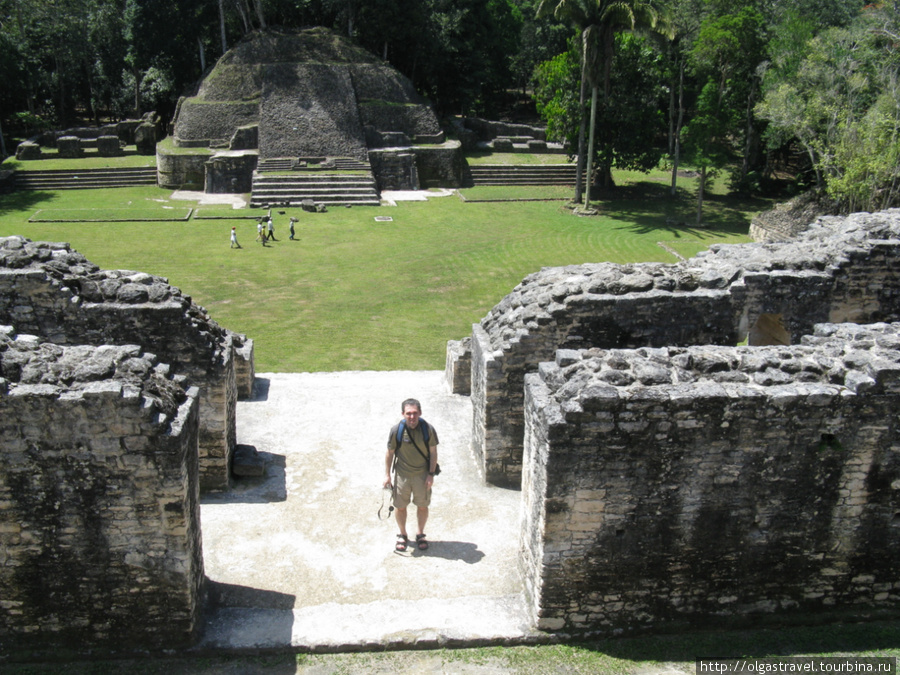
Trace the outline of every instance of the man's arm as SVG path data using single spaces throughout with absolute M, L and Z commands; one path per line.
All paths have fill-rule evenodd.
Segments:
M 392 448 L 388 447 L 385 460 L 385 479 L 383 485 L 386 489 L 391 487 L 391 471 L 393 463 L 395 452 Z
M 426 487 L 432 487 L 434 480 L 434 474 L 438 461 L 437 450 L 437 446 L 429 446 L 429 451 L 430 461 L 428 475 L 426 478 Z

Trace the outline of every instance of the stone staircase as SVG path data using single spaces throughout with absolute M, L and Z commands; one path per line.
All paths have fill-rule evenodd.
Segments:
M 470 165 L 471 176 L 474 185 L 529 185 L 533 186 L 548 185 L 569 185 L 574 186 L 576 177 L 576 166 L 572 164 L 522 165 L 488 165 Z
M 327 206 L 340 206 L 355 205 L 380 206 L 380 197 L 369 163 L 349 158 L 313 158 L 307 159 L 263 159 L 254 173 L 250 207 L 284 206 L 300 206 L 304 201 L 311 200 L 315 203 Z M 352 170 L 357 173 L 341 173 Z
M 155 167 L 139 167 L 137 168 L 103 168 L 72 170 L 17 170 L 12 178 L 16 190 L 51 190 L 128 187 L 139 185 L 157 185 L 157 172 Z

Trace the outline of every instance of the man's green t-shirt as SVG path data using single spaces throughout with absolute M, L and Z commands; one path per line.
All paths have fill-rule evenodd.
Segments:
M 395 450 L 395 465 L 397 474 L 406 478 L 427 473 L 429 468 L 426 458 L 430 452 L 425 441 L 423 431 L 423 424 L 428 424 L 420 419 L 415 429 L 410 429 L 406 424 L 399 449 L 397 447 L 397 434 L 399 423 L 392 427 L 388 441 L 388 448 Z M 435 428 L 429 424 L 429 445 L 437 446 L 439 441 Z M 417 450 L 413 440 L 421 451 Z

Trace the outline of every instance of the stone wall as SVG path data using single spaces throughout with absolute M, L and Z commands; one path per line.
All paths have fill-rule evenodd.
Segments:
M 379 193 L 386 190 L 418 190 L 420 186 L 416 164 L 416 157 L 409 147 L 404 148 L 381 148 L 368 151 L 368 158 Z
M 824 215 L 839 213 L 838 205 L 822 196 L 811 191 L 800 195 L 784 203 L 778 204 L 772 209 L 762 212 L 752 218 L 750 228 L 750 235 L 755 241 L 766 242 L 783 242 L 792 240 L 802 235 L 808 226 L 818 218 Z
M 846 321 L 867 322 L 900 320 L 900 209 L 874 214 L 855 214 L 845 218 L 821 217 L 797 241 L 781 244 L 718 245 L 683 263 L 618 265 L 603 263 L 544 269 L 528 277 L 473 327 L 471 343 L 471 391 L 473 406 L 473 450 L 483 466 L 486 479 L 498 485 L 520 484 L 524 427 L 523 404 L 525 375 L 536 371 L 540 362 L 552 360 L 557 349 L 662 347 L 705 344 L 733 346 L 752 333 L 760 321 L 775 316 L 785 327 L 789 342 L 796 343 L 818 323 Z
M 30 241 L 21 237 L 0 238 L 0 323 L 13 325 L 18 332 L 33 334 L 59 345 L 94 345 L 137 344 L 156 354 L 199 390 L 201 488 L 222 489 L 229 485 L 229 469 L 236 438 L 235 414 L 238 384 L 235 378 L 235 360 L 252 360 L 252 341 L 224 329 L 211 319 L 205 310 L 161 278 L 139 272 L 101 270 L 65 244 Z M 241 366 L 242 377 L 246 380 L 248 367 Z
M 450 140 L 437 145 L 417 145 L 405 147 L 374 148 L 368 151 L 368 158 L 379 190 L 413 190 L 434 187 L 458 187 L 462 185 L 465 162 L 459 142 Z
M 523 137 L 546 141 L 546 130 L 542 127 L 488 120 L 469 117 L 464 120 L 465 127 L 475 132 L 481 141 L 490 141 L 498 137 Z
M 172 139 L 167 139 L 156 145 L 157 159 L 157 182 L 160 187 L 173 189 L 190 188 L 197 190 L 203 189 L 205 185 L 205 173 L 207 164 L 213 156 L 212 152 L 207 148 L 197 148 L 192 151 L 188 151 L 172 146 Z
M 252 191 L 252 176 L 258 162 L 258 156 L 257 152 L 239 151 L 229 151 L 218 154 L 205 163 L 205 182 L 204 191 L 211 194 L 228 193 L 248 193 Z
M 455 140 L 449 140 L 439 144 L 414 146 L 411 150 L 415 153 L 420 185 L 424 189 L 435 187 L 454 188 L 462 187 L 466 165 L 460 142 Z
M 824 614 L 834 618 L 896 616 L 900 607 L 900 436 L 896 412 L 900 403 L 900 324 L 826 325 L 819 327 L 799 345 L 784 347 L 717 347 L 563 350 L 526 378 L 522 546 L 521 564 L 534 621 L 543 629 L 573 633 L 752 624 L 805 619 Z
M 198 464 L 198 391 L 168 377 L 169 367 L 137 346 L 60 346 L 33 336 L 17 335 L 10 327 L 0 328 L 0 615 L 0 655 L 21 657 L 39 653 L 61 659 L 67 652 L 89 649 L 109 652 L 177 648 L 190 646 L 199 626 L 203 572 L 199 515 Z

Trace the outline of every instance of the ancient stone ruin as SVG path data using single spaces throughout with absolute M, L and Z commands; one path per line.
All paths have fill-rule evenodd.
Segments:
M 523 488 L 522 570 L 536 625 L 566 632 L 603 632 L 829 614 L 857 617 L 896 612 L 900 605 L 897 554 L 900 549 L 900 440 L 896 420 L 900 355 L 900 323 L 900 310 L 900 209 L 881 213 L 821 218 L 792 243 L 715 246 L 683 264 L 595 264 L 545 269 L 528 277 L 474 328 L 471 338 L 448 344 L 447 374 L 454 392 L 472 392 L 474 450 L 489 482 Z
M 525 374 L 536 371 L 541 362 L 555 360 L 556 349 L 625 348 L 702 345 L 735 345 L 749 338 L 750 345 L 798 343 L 818 322 L 864 322 L 900 320 L 900 280 L 896 272 L 899 254 L 900 210 L 872 214 L 856 214 L 847 218 L 826 217 L 819 220 L 798 240 L 782 244 L 718 245 L 679 265 L 650 263 L 622 265 L 604 263 L 545 269 L 528 277 L 475 325 L 469 342 L 452 342 L 448 348 L 451 375 L 470 366 L 474 413 L 473 444 L 489 482 L 519 486 L 524 432 L 523 404 Z
M 101 270 L 64 244 L 32 242 L 22 237 L 0 238 L 0 345 L 0 591 L 0 647 L 58 644 L 114 645 L 123 640 L 133 646 L 189 645 L 196 630 L 203 577 L 198 502 L 200 489 L 227 489 L 236 437 L 236 398 L 250 396 L 253 378 L 253 341 L 218 326 L 201 307 L 161 278 L 137 272 Z
M 139 154 L 154 155 L 157 141 L 165 135 L 162 123 L 157 112 L 148 112 L 139 119 L 129 119 L 114 123 L 93 127 L 77 127 L 61 130 L 44 132 L 19 144 L 16 150 L 16 160 L 37 160 L 43 156 L 42 147 L 57 148 L 59 158 L 78 158 L 84 156 L 86 150 L 100 156 L 111 157 L 121 155 L 123 146 L 134 145 Z
M 0 325 L 11 325 L 19 335 L 33 335 L 58 345 L 138 345 L 156 355 L 191 386 L 197 387 L 200 418 L 200 484 L 203 489 L 225 489 L 229 483 L 229 467 L 235 443 L 235 412 L 237 396 L 250 396 L 253 377 L 253 341 L 220 327 L 206 312 L 164 279 L 143 273 L 115 270 L 101 270 L 65 244 L 32 242 L 21 237 L 0 238 Z
M 457 142 L 446 142 L 431 107 L 415 91 L 410 81 L 383 61 L 339 35 L 322 27 L 296 31 L 272 29 L 252 34 L 223 56 L 205 79 L 195 96 L 180 99 L 172 127 L 172 137 L 158 147 L 159 185 L 174 188 L 189 184 L 201 186 L 208 192 L 246 192 L 256 188 L 264 173 L 318 169 L 328 160 L 341 157 L 364 163 L 363 170 L 372 170 L 379 189 L 406 189 L 440 185 L 459 186 L 464 162 Z M 290 202 L 291 195 L 284 193 L 282 201 Z
M 198 391 L 172 375 L 169 366 L 138 346 L 63 346 L 32 335 L 18 335 L 8 326 L 0 331 L 0 446 L 0 633 L 0 652 L 20 654 L 51 647 L 76 649 L 80 646 L 184 647 L 190 644 L 198 626 L 203 573 L 199 513 L 198 466 Z
M 837 620 L 895 615 L 900 606 L 900 432 L 896 416 L 900 399 L 900 324 L 822 324 L 799 345 L 787 347 L 698 347 L 557 351 L 557 360 L 526 376 L 524 473 L 523 477 L 522 570 L 535 624 L 546 629 L 578 632 L 740 625 L 766 619 L 807 621 L 826 612 Z

